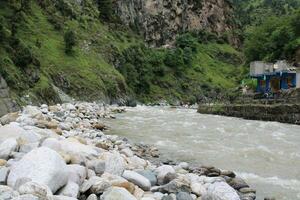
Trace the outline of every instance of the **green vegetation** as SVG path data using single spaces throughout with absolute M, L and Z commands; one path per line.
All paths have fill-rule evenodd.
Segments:
M 147 102 L 157 101 L 165 99 L 174 104 L 177 100 L 194 103 L 205 97 L 209 97 L 216 98 L 219 94 L 228 95 L 231 89 L 238 85 L 242 76 L 242 67 L 237 67 L 236 63 L 242 63 L 241 54 L 227 44 L 209 43 L 202 44 L 198 42 L 198 39 L 192 36 L 192 34 L 186 33 L 178 37 L 176 41 L 176 47 L 173 49 L 154 49 L 148 48 L 143 45 L 133 46 L 127 49 L 123 52 L 121 66 L 118 70 L 122 73 L 130 87 L 140 100 Z M 228 59 L 229 56 L 233 59 Z
M 268 17 L 276 16 L 280 17 L 281 16 L 288 15 L 300 7 L 300 0 L 232 0 L 233 4 L 236 8 L 236 14 L 238 17 L 237 23 L 239 23 L 241 27 L 245 29 L 249 26 L 254 26 L 259 25 L 265 21 L 265 19 L 270 18 Z
M 1 1 L 0 13 L 1 19 L 0 34 L 6 37 L 1 37 L 0 54 L 0 73 L 5 78 L 13 92 L 20 97 L 29 94 L 34 101 L 38 102 L 45 101 L 54 102 L 59 98 L 54 93 L 51 85 L 55 85 L 77 99 L 88 100 L 93 100 L 109 98 L 113 100 L 121 97 L 125 97 L 127 93 L 127 87 L 124 79 L 120 73 L 110 64 L 108 57 L 112 54 L 107 50 L 113 47 L 118 51 L 123 49 L 127 46 L 139 39 L 128 31 L 123 34 L 121 30 L 117 30 L 112 34 L 107 27 L 100 23 L 98 19 L 99 14 L 94 18 L 87 18 L 86 14 L 87 10 L 83 11 L 74 5 L 65 3 L 59 5 L 64 7 L 57 8 L 48 1 L 30 1 L 30 12 L 24 12 L 19 10 L 19 1 L 8 1 Z M 15 13 L 20 13 L 20 20 L 16 20 L 16 22 L 13 26 L 10 21 L 15 18 Z M 91 12 L 96 6 L 90 5 Z M 69 50 L 71 50 L 73 54 L 66 54 Z
M 299 10 L 287 15 L 280 17 L 269 17 L 265 22 L 258 26 L 249 28 L 247 31 L 245 45 L 245 54 L 248 61 L 258 60 L 273 61 L 280 59 L 285 59 L 292 60 L 295 55 L 296 50 L 300 49 L 300 10 Z

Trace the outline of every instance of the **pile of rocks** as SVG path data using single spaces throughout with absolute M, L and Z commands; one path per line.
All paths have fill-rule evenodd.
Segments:
M 132 145 L 126 140 L 114 135 L 105 135 L 102 131 L 107 128 L 102 123 L 104 117 L 113 118 L 112 113 L 124 111 L 110 107 L 106 108 L 92 103 L 76 103 L 52 106 L 42 105 L 41 107 L 27 106 L 19 113 L 10 113 L 0 119 L 0 178 L 0 199 L 6 200 L 10 199 L 19 200 L 72 200 L 76 199 L 89 200 L 179 200 L 255 200 L 255 192 L 243 181 L 235 176 L 233 172 L 219 170 L 213 167 L 190 167 L 188 163 L 170 164 L 154 164 L 145 157 L 159 157 L 157 149 L 149 146 Z

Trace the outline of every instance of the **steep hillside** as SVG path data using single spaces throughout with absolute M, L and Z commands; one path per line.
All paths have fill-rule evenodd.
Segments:
M 150 28 L 140 29 L 146 31 L 142 34 L 129 25 L 126 21 L 122 21 L 128 7 L 124 4 L 130 1 L 119 1 L 118 7 L 107 1 L 97 1 L 88 0 L 84 1 L 62 0 L 57 1 L 49 0 L 44 1 L 36 0 L 0 0 L 0 73 L 10 88 L 10 96 L 20 105 L 27 103 L 55 103 L 61 101 L 58 90 L 62 90 L 69 95 L 80 100 L 100 100 L 108 102 L 125 102 L 132 97 L 140 101 L 151 102 L 165 99 L 173 102 L 184 101 L 198 101 L 210 95 L 214 96 L 238 85 L 241 70 L 238 66 L 242 63 L 241 54 L 227 44 L 228 38 L 220 33 L 229 29 L 232 25 L 226 22 L 223 15 L 216 16 L 216 21 L 208 8 L 205 25 L 188 29 L 184 28 L 185 21 L 178 23 L 182 27 L 173 29 L 176 25 L 171 23 L 164 27 L 170 30 L 170 37 L 161 37 L 167 41 L 171 41 L 169 48 L 158 47 L 154 48 L 147 47 L 155 40 L 159 44 L 160 39 L 151 36 L 166 32 L 165 30 L 147 32 Z M 148 14 L 140 13 L 136 17 L 140 23 L 144 24 L 144 19 L 151 24 L 152 20 Z M 205 19 L 205 10 L 197 10 Z M 164 6 L 163 12 L 168 11 L 168 6 Z M 139 4 L 134 4 L 134 9 L 138 8 Z M 221 12 L 221 6 L 215 8 Z M 228 12 L 228 6 L 222 12 Z M 182 10 L 182 16 L 188 13 Z M 182 19 L 193 19 L 192 16 Z M 118 15 L 118 11 L 123 13 Z
M 109 63 L 110 50 L 122 50 L 139 39 L 133 35 L 128 31 L 118 30 L 110 31 L 108 27 L 103 25 L 97 17 L 86 15 L 92 13 L 92 9 L 96 8 L 96 5 L 92 5 L 83 7 L 88 10 L 81 11 L 82 6 L 76 5 L 68 5 L 67 3 L 65 8 L 57 8 L 56 5 L 41 3 L 34 1 L 29 2 L 29 9 L 23 9 L 21 5 L 1 1 L 1 5 L 0 12 L 2 17 L 1 22 L 4 37 L 1 43 L 1 74 L 6 80 L 13 91 L 18 95 L 29 94 L 33 100 L 54 102 L 58 100 L 51 86 L 53 84 L 62 89 L 73 97 L 85 100 L 93 100 L 109 98 L 116 99 L 123 97 L 127 94 L 127 87 L 124 78 Z M 76 43 L 72 49 L 72 53 L 66 53 L 66 43 L 64 36 L 70 31 L 74 32 Z M 61 6 L 61 2 L 57 5 Z

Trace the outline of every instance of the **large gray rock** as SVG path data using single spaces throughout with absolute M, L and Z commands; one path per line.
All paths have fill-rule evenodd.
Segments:
M 111 187 L 108 191 L 104 192 L 105 193 L 101 196 L 101 200 L 137 200 L 133 195 L 129 193 L 126 189 L 118 187 Z
M 7 160 L 10 156 L 12 153 L 13 152 L 17 149 L 18 145 L 18 143 L 16 139 L 14 138 L 11 138 L 7 139 L 0 144 L 0 159 L 3 159 Z
M 136 172 L 128 170 L 125 170 L 122 176 L 129 181 L 133 183 L 141 188 L 146 191 L 149 191 L 151 187 L 151 184 L 149 180 L 143 176 Z
M 240 200 L 240 198 L 236 191 L 225 182 L 216 182 L 214 183 L 209 185 L 207 189 L 207 193 L 202 197 L 202 200 Z
M 60 188 L 66 184 L 68 180 L 68 171 L 65 162 L 61 156 L 56 152 L 50 149 L 45 147 L 41 147 L 33 150 L 27 154 L 18 162 L 14 164 L 11 168 L 8 178 L 7 182 L 9 186 L 13 187 L 18 179 L 23 178 L 29 178 L 34 182 L 47 185 L 51 190 L 54 193 Z

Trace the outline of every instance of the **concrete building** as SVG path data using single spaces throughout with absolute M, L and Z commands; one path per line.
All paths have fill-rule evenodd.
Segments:
M 274 64 L 270 63 L 266 63 L 261 61 L 255 61 L 250 64 L 250 76 L 253 78 L 257 79 L 257 92 L 264 93 L 268 93 L 270 92 L 275 93 L 279 91 L 280 90 L 285 90 L 293 88 L 300 88 L 300 71 L 297 71 L 297 68 L 294 67 L 289 65 L 286 61 L 278 61 Z

